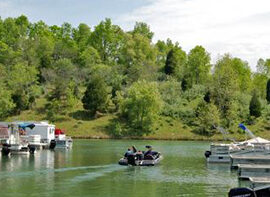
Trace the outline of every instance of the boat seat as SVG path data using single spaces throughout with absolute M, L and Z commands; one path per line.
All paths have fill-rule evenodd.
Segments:
M 153 155 L 145 155 L 144 158 L 144 160 L 154 160 L 154 159 Z

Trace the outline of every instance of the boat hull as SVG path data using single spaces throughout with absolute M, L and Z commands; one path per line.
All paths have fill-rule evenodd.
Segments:
M 137 166 L 154 166 L 160 163 L 160 162 L 162 158 L 160 155 L 158 158 L 151 160 L 135 160 L 135 163 L 133 164 L 129 164 L 128 159 L 126 158 L 121 158 L 118 163 L 120 164 L 118 165 L 122 165 L 126 166 L 130 165 Z

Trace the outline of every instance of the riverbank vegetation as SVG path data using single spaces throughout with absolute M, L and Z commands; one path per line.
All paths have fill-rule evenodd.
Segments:
M 228 54 L 221 55 L 215 63 L 211 65 L 211 56 L 203 46 L 196 46 L 188 52 L 184 51 L 179 43 L 174 43 L 170 40 L 153 42 L 153 34 L 147 24 L 140 22 L 136 23 L 133 30 L 125 31 L 107 19 L 92 28 L 82 23 L 77 27 L 73 27 L 68 23 L 58 26 L 50 26 L 41 21 L 34 23 L 29 22 L 26 16 L 13 18 L 0 19 L 0 119 L 5 120 L 40 120 L 47 119 L 68 130 L 69 135 L 80 137 L 140 137 L 156 139 L 221 139 L 222 137 L 216 129 L 217 126 L 222 126 L 232 135 L 238 138 L 243 138 L 244 134 L 237 128 L 240 122 L 247 124 L 255 133 L 268 137 L 270 114 L 270 59 L 258 59 L 257 71 L 252 71 L 246 61 Z

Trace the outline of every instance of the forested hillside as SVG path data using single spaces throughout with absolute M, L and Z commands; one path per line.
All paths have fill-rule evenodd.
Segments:
M 106 19 L 93 28 L 83 23 L 77 27 L 73 27 L 68 23 L 58 26 L 49 26 L 41 21 L 32 24 L 25 16 L 13 18 L 0 19 L 0 120 L 11 120 L 15 118 L 26 118 L 47 119 L 64 127 L 64 123 L 68 124 L 70 119 L 77 119 L 74 127 L 68 127 L 76 130 L 76 126 L 89 121 L 83 128 L 87 133 L 91 127 L 91 121 L 95 120 L 99 121 L 107 117 L 105 128 L 106 135 L 113 137 L 159 135 L 159 132 L 173 132 L 177 136 L 181 132 L 191 136 L 210 136 L 215 135 L 217 126 L 222 126 L 235 135 L 239 134 L 238 124 L 242 122 L 248 124 L 253 130 L 266 132 L 270 127 L 270 81 L 268 81 L 270 74 L 270 59 L 259 59 L 256 72 L 252 71 L 246 61 L 228 54 L 223 54 L 212 66 L 211 56 L 203 46 L 195 46 L 191 51 L 184 51 L 181 47 L 181 43 L 174 43 L 170 40 L 153 42 L 153 34 L 148 25 L 140 22 L 136 23 L 132 31 L 126 32 L 118 26 L 113 24 L 110 19 Z M 103 127 L 101 121 L 96 129 Z M 81 129 L 80 137 L 84 135 Z M 27 114 L 36 114 L 28 117 Z

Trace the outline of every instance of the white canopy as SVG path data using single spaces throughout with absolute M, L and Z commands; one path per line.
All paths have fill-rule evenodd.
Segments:
M 256 144 L 256 143 L 263 144 L 270 143 L 270 141 L 262 138 L 261 137 L 257 137 L 255 138 L 241 142 L 241 143 Z

